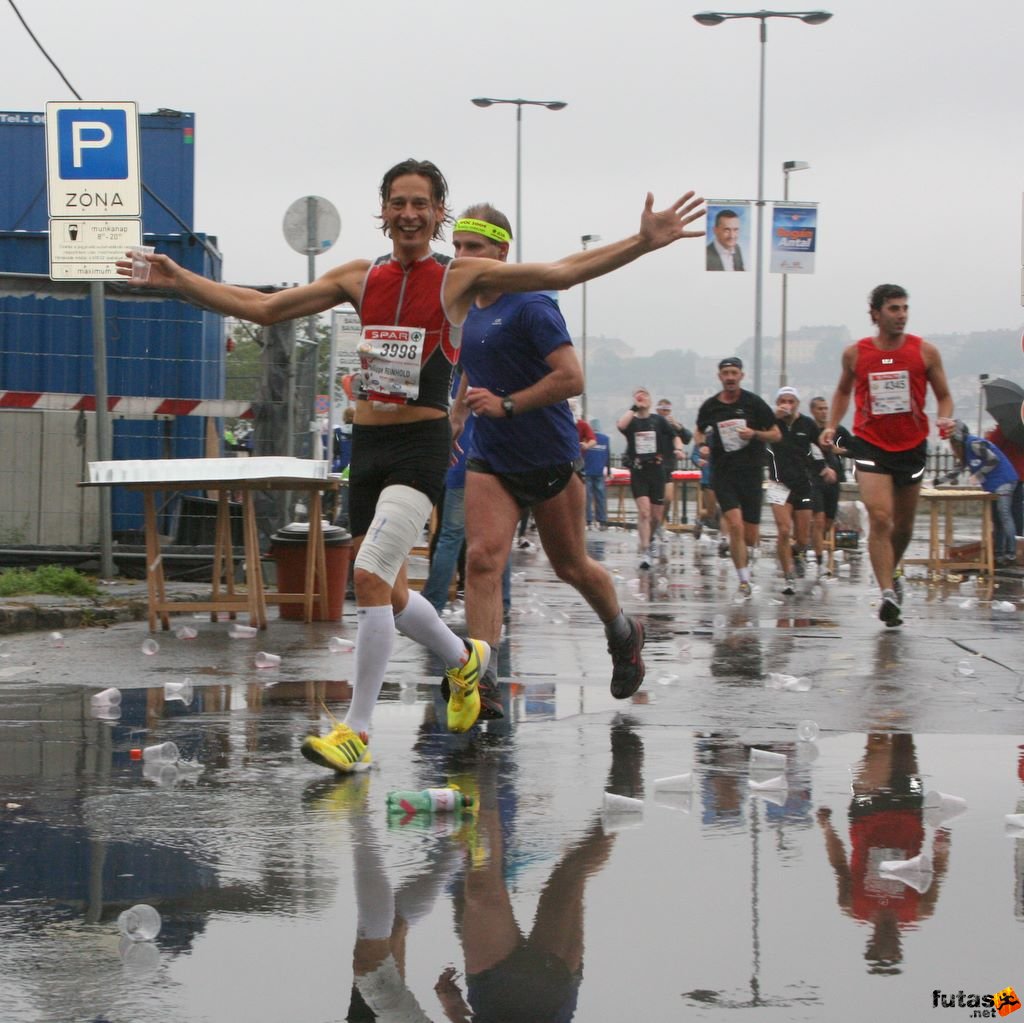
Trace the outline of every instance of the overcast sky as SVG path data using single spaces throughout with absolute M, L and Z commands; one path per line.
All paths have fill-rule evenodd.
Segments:
M 343 232 L 335 247 L 317 260 L 317 270 L 388 250 L 373 218 L 381 173 L 406 155 L 434 160 L 448 176 L 455 210 L 485 199 L 515 215 L 515 110 L 510 106 L 476 109 L 471 96 L 565 100 L 564 111 L 523 110 L 523 256 L 546 261 L 578 248 L 585 233 L 613 240 L 634 231 L 648 189 L 660 208 L 691 187 L 710 199 L 756 197 L 759 43 L 753 19 L 704 28 L 690 17 L 705 5 L 643 0 L 603 7 L 579 0 L 392 2 L 176 0 L 172 5 L 93 0 L 73 9 L 63 0 L 18 0 L 18 9 L 85 100 L 136 100 L 144 113 L 165 107 L 196 113 L 196 228 L 220 238 L 226 280 L 254 283 L 306 280 L 306 259 L 286 245 L 280 228 L 284 210 L 301 195 L 322 194 L 339 208 Z M 816 28 L 786 19 L 768 22 L 765 198 L 782 199 L 782 161 L 805 160 L 812 167 L 791 177 L 791 198 L 820 202 L 817 273 L 790 279 L 789 326 L 837 324 L 867 333 L 866 293 L 882 280 L 902 283 L 911 292 L 911 329 L 924 334 L 1021 325 L 1021 196 L 1024 179 L 1023 59 L 1024 2 L 992 0 L 976 7 L 947 0 L 834 0 L 832 20 Z M 753 332 L 754 274 L 707 274 L 703 268 L 703 242 L 686 240 L 588 286 L 588 332 L 629 340 L 641 355 L 676 345 L 710 354 L 733 349 Z M 39 111 L 47 101 L 75 99 L 21 27 L 6 0 L 0 0 L 5 110 Z M 780 277 L 765 273 L 764 333 L 778 334 Z M 580 333 L 581 299 L 577 288 L 561 300 L 572 333 Z

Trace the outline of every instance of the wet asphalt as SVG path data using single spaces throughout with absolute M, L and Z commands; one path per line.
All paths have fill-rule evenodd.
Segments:
M 1006 573 L 992 590 L 969 579 L 910 580 L 902 629 L 879 624 L 866 555 L 847 556 L 833 580 L 804 579 L 793 597 L 782 596 L 769 542 L 756 563 L 753 599 L 737 601 L 732 564 L 692 536 L 674 537 L 652 572 L 639 572 L 631 533 L 588 533 L 588 549 L 614 574 L 625 609 L 645 622 L 647 681 L 635 698 L 619 703 L 608 692 L 610 665 L 600 625 L 575 593 L 555 580 L 542 551 L 513 551 L 513 606 L 498 659 L 507 717 L 458 737 L 445 731 L 439 667 L 420 647 L 400 639 L 373 727 L 374 770 L 340 780 L 299 756 L 300 738 L 345 713 L 355 655 L 329 651 L 331 636 L 355 637 L 354 607 L 337 623 L 274 622 L 258 638 L 231 639 L 230 622 L 174 616 L 199 634 L 193 640 L 159 632 L 157 653 L 144 655 L 145 621 L 66 630 L 58 646 L 46 630 L 3 637 L 0 652 L 0 1019 L 11 1021 L 402 1020 L 724 1020 L 749 1007 L 764 1020 L 963 1019 L 995 1007 L 997 992 L 1024 992 L 1024 842 L 1004 818 L 1024 811 L 1024 667 L 1021 580 Z M 387 792 L 455 783 L 478 802 L 474 814 L 389 817 Z M 117 916 L 137 902 L 156 906 L 164 923 L 154 942 L 121 942 Z M 187 765 L 154 768 L 132 752 L 173 741 Z M 94 717 L 89 697 L 108 686 L 122 691 L 119 715 Z M 782 768 L 751 771 L 751 748 L 784 754 Z M 164 686 L 190 678 L 195 691 L 190 704 L 165 699 Z M 282 657 L 275 670 L 253 666 L 261 649 Z M 607 793 L 636 800 L 625 809 L 606 808 Z M 892 866 L 924 854 L 916 869 Z

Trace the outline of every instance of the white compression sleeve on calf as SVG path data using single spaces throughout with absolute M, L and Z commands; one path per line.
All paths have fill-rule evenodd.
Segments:
M 395 616 L 395 625 L 399 633 L 426 647 L 443 660 L 447 668 L 459 667 L 466 659 L 466 648 L 462 639 L 455 635 L 441 619 L 432 605 L 418 591 L 410 590 L 408 602 L 404 610 Z
M 358 623 L 355 649 L 356 661 L 356 675 L 351 704 L 344 722 L 357 733 L 369 730 L 372 714 L 383 684 L 384 677 L 394 644 L 395 630 L 393 611 L 390 604 L 379 606 L 357 608 Z

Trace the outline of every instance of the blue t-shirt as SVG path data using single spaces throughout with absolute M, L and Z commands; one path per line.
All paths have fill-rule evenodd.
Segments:
M 485 388 L 503 397 L 531 386 L 551 371 L 545 359 L 561 346 L 572 342 L 557 303 L 543 293 L 506 294 L 484 309 L 472 307 L 463 328 L 460 363 L 468 378 L 469 386 Z M 580 455 L 578 433 L 568 402 L 563 402 L 503 418 L 477 417 L 469 456 L 484 461 L 496 472 L 512 474 L 576 461 Z

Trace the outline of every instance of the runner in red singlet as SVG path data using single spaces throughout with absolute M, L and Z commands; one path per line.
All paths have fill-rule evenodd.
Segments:
M 953 405 L 940 355 L 934 345 L 905 331 L 909 309 L 907 292 L 899 285 L 883 284 L 875 288 L 869 297 L 871 321 L 877 326 L 877 336 L 864 338 L 846 348 L 828 422 L 820 441 L 829 446 L 854 394 L 855 408 L 853 455 L 860 494 L 870 516 L 869 555 L 881 592 L 879 617 L 889 628 L 901 625 L 902 586 L 898 568 L 910 539 L 925 467 L 929 421 L 924 409 L 929 384 L 937 401 L 937 425 L 941 436 L 947 436 L 953 425 Z

